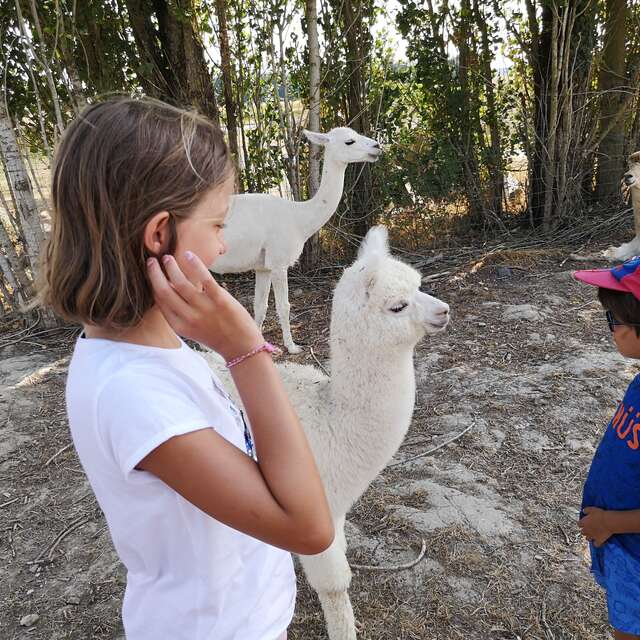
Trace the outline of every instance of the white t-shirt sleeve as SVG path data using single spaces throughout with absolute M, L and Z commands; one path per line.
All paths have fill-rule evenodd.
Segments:
M 205 428 L 214 427 L 202 408 L 198 406 L 189 388 L 188 383 L 177 374 L 164 371 L 158 376 L 149 373 L 136 373 L 116 374 L 101 388 L 97 404 L 97 420 L 99 435 L 108 453 L 125 475 L 129 474 L 142 459 L 161 444 L 173 437 Z

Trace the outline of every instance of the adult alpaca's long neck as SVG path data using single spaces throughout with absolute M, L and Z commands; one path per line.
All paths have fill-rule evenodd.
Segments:
M 632 204 L 633 208 L 635 229 L 636 236 L 640 236 L 640 187 L 636 188 L 632 188 L 631 191 Z
M 330 394 L 331 400 L 331 415 L 336 418 L 332 435 L 336 449 L 336 459 L 349 462 L 340 464 L 334 471 L 341 495 L 335 497 L 337 511 L 347 511 L 389 461 L 399 447 L 409 427 L 415 403 L 415 379 L 412 348 L 404 348 L 400 351 L 388 352 L 384 350 L 345 350 L 332 341 Z
M 314 197 L 304 202 L 300 203 L 298 216 L 302 223 L 305 237 L 309 237 L 318 231 L 330 218 L 337 208 L 342 197 L 344 186 L 344 178 L 346 167 L 345 163 L 339 161 L 325 154 L 320 186 Z

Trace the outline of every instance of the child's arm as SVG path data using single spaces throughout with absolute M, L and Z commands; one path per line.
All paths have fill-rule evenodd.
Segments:
M 640 509 L 634 510 L 606 510 L 595 507 L 584 507 L 585 516 L 578 522 L 583 534 L 588 539 L 593 541 L 595 546 L 600 546 L 610 537 L 615 534 L 632 533 L 640 533 Z
M 155 474 L 189 501 L 219 521 L 271 544 L 302 554 L 318 553 L 330 545 L 334 535 L 332 518 L 315 462 L 303 432 L 269 355 L 261 352 L 232 368 L 233 376 L 251 423 L 259 460 L 258 464 L 211 429 L 204 429 L 170 439 L 151 452 L 138 466 Z M 157 263 L 151 265 L 149 273 L 158 304 L 172 326 L 179 334 L 199 341 L 215 349 L 228 360 L 249 351 L 264 340 L 247 311 L 214 280 L 197 257 L 191 264 L 188 282 L 173 259 L 164 265 L 172 283 L 167 281 Z
M 603 512 L 605 519 L 612 534 L 633 533 L 640 533 L 640 509 L 635 510 L 621 511 L 612 510 Z

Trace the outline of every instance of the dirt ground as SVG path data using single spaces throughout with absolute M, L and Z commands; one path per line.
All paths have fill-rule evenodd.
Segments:
M 570 247 L 488 252 L 486 247 L 472 250 L 459 259 L 430 252 L 423 256 L 423 275 L 442 274 L 428 284 L 438 297 L 450 303 L 454 320 L 446 333 L 424 341 L 416 351 L 417 403 L 413 423 L 403 446 L 351 512 L 347 530 L 352 564 L 380 566 L 382 570 L 354 570 L 351 597 L 363 640 L 601 639 L 607 637 L 605 599 L 590 577 L 576 521 L 585 473 L 606 422 L 637 368 L 616 354 L 593 290 L 571 280 L 571 270 L 605 263 L 569 261 Z M 126 576 L 114 552 L 104 520 L 70 443 L 63 398 L 66 369 L 76 330 L 72 327 L 45 332 L 16 323 L 4 326 L 0 340 L 0 639 L 121 639 L 120 606 Z M 327 269 L 320 278 L 291 277 L 293 335 L 306 347 L 294 360 L 311 364 L 327 359 L 329 301 L 339 269 Z M 299 598 L 290 640 L 326 639 L 319 602 L 299 572 Z M 236 278 L 228 286 L 244 303 L 251 300 L 252 280 Z M 281 342 L 271 310 L 266 338 Z M 433 453 L 428 451 L 463 433 Z M 427 552 L 416 564 L 423 543 Z M 588 251 L 602 250 L 604 242 Z

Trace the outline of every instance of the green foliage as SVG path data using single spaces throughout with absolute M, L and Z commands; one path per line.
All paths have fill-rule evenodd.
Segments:
M 23 2 L 23 17 L 29 37 L 20 32 L 15 6 L 11 3 L 0 4 L 0 33 L 4 34 L 0 43 L 6 70 L 6 96 L 9 110 L 15 122 L 20 124 L 23 142 L 35 153 L 45 152 L 45 137 L 50 146 L 57 137 L 54 100 L 46 79 L 44 64 L 49 66 L 57 92 L 60 108 L 65 122 L 74 116 L 76 99 L 70 78 L 74 71 L 82 84 L 83 99 L 98 95 L 116 92 L 134 92 L 139 90 L 135 70 L 139 65 L 121 3 L 116 0 L 90 0 L 74 4 L 76 13 L 71 13 L 72 3 L 59 0 L 43 0 L 36 3 L 43 40 L 39 39 L 29 3 Z M 32 47 L 36 58 L 31 54 Z
M 364 119 L 357 120 L 384 144 L 385 154 L 372 169 L 372 208 L 378 211 L 417 206 L 433 201 L 470 203 L 476 189 L 482 208 L 490 206 L 491 194 L 512 154 L 530 153 L 537 137 L 534 84 L 529 16 L 515 2 L 426 2 L 399 0 L 395 26 L 407 50 L 406 60 L 399 62 L 383 31 L 374 36 L 380 22 L 388 21 L 389 4 L 378 0 L 319 0 L 319 26 L 321 49 L 321 129 L 351 124 L 355 118 L 352 79 L 357 70 L 362 77 Z M 73 117 L 78 102 L 71 76 L 77 75 L 85 99 L 113 92 L 140 93 L 152 84 L 158 71 L 133 34 L 124 0 L 41 0 L 37 5 L 44 41 L 37 34 L 27 1 L 21 4 L 30 39 L 19 33 L 14 2 L 0 3 L 0 50 L 4 63 L 7 103 L 26 145 L 38 153 L 52 146 L 57 136 L 54 103 L 41 63 L 48 60 L 65 122 Z M 240 178 L 245 190 L 262 192 L 281 188 L 288 171 L 300 171 L 300 197 L 306 197 L 308 144 L 299 138 L 309 100 L 308 53 L 303 0 L 228 0 L 227 5 L 233 98 L 240 127 L 238 139 L 243 161 Z M 169 3 L 159 0 L 153 6 L 169 7 L 179 20 L 194 26 L 196 38 L 208 44 L 209 66 L 218 104 L 223 101 L 214 0 Z M 602 49 L 604 2 L 592 2 L 577 18 L 574 77 L 589 77 L 589 93 L 597 89 L 597 65 Z M 629 0 L 627 77 L 633 81 L 640 67 L 639 2 Z M 573 112 L 588 126 L 598 122 L 599 98 L 585 92 L 573 96 Z M 361 188 L 355 180 L 364 168 L 355 166 L 348 174 L 341 215 L 354 205 L 353 190 Z M 628 139 L 640 139 L 637 97 L 626 127 Z M 510 61 L 508 69 L 496 69 L 495 57 L 498 50 Z M 362 68 L 350 57 L 349 46 L 365 53 Z M 350 10 L 357 21 L 352 33 L 344 28 Z M 554 3 L 565 10 L 570 2 Z M 219 110 L 224 125 L 227 112 Z

